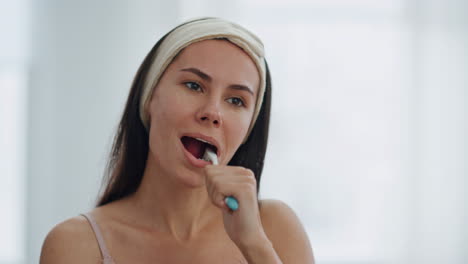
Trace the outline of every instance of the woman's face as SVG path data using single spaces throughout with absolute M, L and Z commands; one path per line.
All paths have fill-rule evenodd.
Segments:
M 147 162 L 154 162 L 159 171 L 176 175 L 178 179 L 191 186 L 199 186 L 204 184 L 203 173 L 203 167 L 210 163 L 201 159 L 206 148 L 213 148 L 205 143 L 214 145 L 218 156 L 219 164 L 227 164 L 230 160 L 246 136 L 254 111 L 259 83 L 259 74 L 254 63 L 246 53 L 235 45 L 225 40 L 204 40 L 190 45 L 184 49 L 168 67 L 155 88 L 150 102 L 147 108 L 150 117 L 149 144 L 150 151 Z

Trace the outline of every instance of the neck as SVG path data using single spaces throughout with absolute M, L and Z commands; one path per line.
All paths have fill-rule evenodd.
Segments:
M 142 181 L 137 191 L 127 199 L 139 222 L 153 230 L 158 230 L 158 232 L 168 233 L 180 242 L 186 242 L 192 240 L 208 228 L 210 228 L 218 222 L 216 220 L 222 219 L 222 212 L 212 204 L 204 184 L 199 187 L 195 187 L 184 184 L 177 177 L 177 175 L 171 175 L 171 172 L 165 172 L 155 164 L 151 162 L 147 162 Z M 148 160 L 152 160 L 150 156 Z

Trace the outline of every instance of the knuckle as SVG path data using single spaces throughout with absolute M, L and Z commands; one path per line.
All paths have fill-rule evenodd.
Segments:
M 252 184 L 256 184 L 256 179 L 254 175 L 252 174 L 253 175 L 248 175 L 246 178 L 248 182 Z
M 250 175 L 250 173 L 253 174 L 252 170 L 248 168 L 242 167 L 244 168 L 242 168 L 245 173 L 249 173 Z
M 247 190 L 256 190 L 256 185 L 249 182 L 246 182 L 242 184 L 242 189 Z
M 254 174 L 252 170 L 248 168 L 242 167 L 241 169 L 241 173 L 244 175 L 251 177 L 254 177 Z

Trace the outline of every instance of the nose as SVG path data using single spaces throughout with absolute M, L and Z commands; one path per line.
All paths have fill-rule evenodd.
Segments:
M 197 114 L 197 120 L 201 123 L 207 125 L 211 125 L 215 127 L 220 127 L 222 124 L 222 116 L 218 106 L 215 104 L 209 104 L 211 105 L 207 105 L 201 109 L 200 110 Z

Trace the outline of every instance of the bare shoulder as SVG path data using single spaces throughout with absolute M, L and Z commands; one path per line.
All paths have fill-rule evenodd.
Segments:
M 260 201 L 260 212 L 263 226 L 266 233 L 273 245 L 277 253 L 284 263 L 314 263 L 314 259 L 312 250 L 308 236 L 300 220 L 297 216 L 293 209 L 283 202 L 278 200 L 267 199 Z
M 70 263 L 100 263 L 101 259 L 100 252 L 93 232 L 87 220 L 82 216 L 76 216 L 58 224 L 48 233 L 42 246 L 40 261 L 41 264 Z

